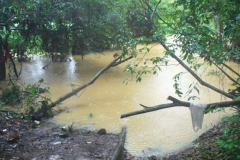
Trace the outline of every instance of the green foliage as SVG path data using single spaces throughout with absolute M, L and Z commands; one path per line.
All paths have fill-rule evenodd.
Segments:
M 214 148 L 214 152 L 218 152 L 217 157 L 222 159 L 239 159 L 240 157 L 239 155 L 240 151 L 240 141 L 239 137 L 240 133 L 240 108 L 237 106 L 232 106 L 231 108 L 235 111 L 232 116 L 224 117 L 222 119 L 223 122 L 227 122 L 228 123 L 227 127 L 222 128 L 223 135 L 222 133 L 217 141 L 215 141 L 216 147 Z M 223 111 L 223 109 L 216 106 L 210 106 L 210 108 L 204 112 L 205 114 L 211 112 L 211 113 L 221 111 Z M 210 156 L 211 157 L 212 156 L 211 153 L 207 152 L 205 153 L 200 153 L 202 154 L 209 157 Z
M 0 41 L 4 42 L 7 36 L 9 37 L 10 45 L 13 52 L 11 52 L 21 56 L 28 53 L 48 52 L 51 55 L 58 53 L 62 55 L 66 55 L 70 53 L 84 55 L 88 50 L 99 51 L 115 46 L 119 46 L 128 39 L 131 35 L 128 30 L 124 17 L 127 10 L 122 10 L 126 4 L 121 1 L 110 2 L 106 0 L 102 1 L 92 0 L 91 1 L 85 0 L 82 1 L 78 0 L 54 0 L 50 1 L 46 0 L 37 1 L 27 0 L 20 1 L 17 0 L 1 1 L 0 8 L 1 17 L 0 15 L 0 34 L 1 32 Z M 1 42 L 0 49 L 4 46 Z M 2 51 L 0 57 L 5 54 Z
M 238 0 L 233 0 L 229 1 L 225 0 L 221 1 L 197 1 L 177 0 L 174 4 L 177 9 L 174 13 L 179 15 L 179 17 L 176 21 L 176 29 L 173 33 L 177 36 L 177 41 L 182 44 L 182 51 L 184 55 L 184 59 L 192 57 L 197 54 L 199 55 L 207 61 L 210 59 L 217 63 L 221 63 L 232 58 L 239 58 L 239 33 L 239 13 L 240 9 Z
M 1 89 L 2 93 L 2 94 L 0 98 L 0 100 L 1 100 L 3 104 L 7 104 L 16 100 L 20 100 L 21 96 L 21 91 L 19 86 L 12 86 L 10 87 L 5 89 Z
M 44 102 L 42 101 L 51 102 L 51 99 L 49 89 L 48 87 L 42 87 L 40 86 L 44 83 L 44 79 L 40 79 L 37 84 L 28 84 L 26 87 L 22 86 L 15 85 L 6 89 L 2 90 L 2 93 L 1 98 L 2 104 L 6 104 L 12 102 L 16 100 L 20 100 L 18 101 L 22 103 L 21 104 L 25 112 L 28 116 L 33 114 L 38 111 L 41 104 L 38 102 Z
M 219 156 L 223 156 L 225 160 L 226 159 L 240 159 L 240 154 L 239 156 L 240 150 L 240 141 L 239 137 L 240 133 L 240 116 L 238 111 L 238 114 L 230 117 L 227 117 L 223 118 L 223 121 L 226 120 L 230 121 L 230 126 L 222 129 L 223 133 L 223 134 L 217 142 L 216 142 L 219 148 L 218 149 L 218 150 L 223 152 L 225 153 L 220 153 Z M 238 109 L 239 111 L 239 108 Z
M 198 83 L 192 83 L 192 85 L 191 83 L 187 92 L 186 91 L 186 96 L 189 96 L 188 100 L 188 101 L 198 99 L 200 98 L 196 96 L 190 96 L 193 92 L 194 91 L 196 91 L 199 95 L 200 90 L 199 92 L 198 86 L 199 88 Z
M 179 83 L 181 75 L 185 73 L 181 72 L 177 74 L 173 77 L 174 82 L 175 82 L 173 86 L 175 89 L 175 93 L 180 97 L 182 97 L 183 93 L 182 94 L 181 89 Z
M 25 112 L 29 115 L 30 115 L 38 111 L 40 105 L 39 102 L 48 101 L 46 102 L 51 102 L 50 94 L 48 86 L 43 88 L 40 86 L 44 83 L 44 79 L 40 79 L 37 84 L 28 84 L 26 88 L 22 91 L 22 97 L 23 99 Z M 43 94 L 44 92 L 44 95 L 40 95 Z

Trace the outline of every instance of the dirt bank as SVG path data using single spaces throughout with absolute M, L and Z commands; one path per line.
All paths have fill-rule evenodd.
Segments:
M 0 124 L 1 128 L 0 139 L 0 159 L 21 159 L 26 160 L 30 159 L 39 160 L 48 159 L 55 160 L 59 159 L 64 160 L 74 160 L 107 159 L 111 158 L 116 147 L 118 143 L 118 135 L 107 133 L 103 130 L 99 131 L 77 130 L 65 128 L 51 124 L 46 122 L 42 122 L 37 126 L 24 120 L 19 117 L 14 117 L 10 114 L 5 117 L 1 116 Z
M 114 152 L 119 140 L 119 135 L 108 133 L 103 130 L 99 131 L 77 130 L 71 127 L 62 128 L 62 126 L 57 126 L 47 122 L 47 121 L 40 122 L 40 124 L 35 123 L 22 119 L 21 115 L 17 115 L 11 112 L 0 112 L 0 159 L 7 160 L 41 160 L 45 159 L 52 160 L 93 160 L 102 159 L 100 160 L 110 159 Z M 148 157 L 134 157 L 125 151 L 124 159 L 129 160 L 158 160 L 162 159 L 166 160 L 183 159 L 212 159 L 212 157 L 208 157 L 208 152 L 216 156 L 220 153 L 214 153 L 214 148 L 215 146 L 214 141 L 218 140 L 222 133 L 221 129 L 229 124 L 225 122 L 215 126 L 207 132 L 202 135 L 194 142 L 192 146 L 177 154 L 166 157 L 158 157 L 154 156 Z

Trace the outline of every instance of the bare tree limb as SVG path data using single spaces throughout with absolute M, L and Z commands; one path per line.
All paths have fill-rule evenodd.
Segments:
M 173 24 L 174 23 L 169 23 L 162 19 L 159 14 L 156 14 L 159 19 L 165 24 L 169 27 L 174 30 L 174 28 L 169 24 Z M 149 10 L 153 11 L 150 5 L 145 1 L 144 1 L 147 6 L 148 6 Z M 155 10 L 156 10 L 159 4 L 161 3 L 161 0 L 158 2 L 160 2 L 158 5 L 157 5 Z M 155 14 L 156 11 L 152 12 Z M 153 14 L 151 18 L 154 16 Z M 152 19 L 151 20 L 152 22 Z
M 142 106 L 144 108 L 151 108 L 142 104 L 139 105 Z
M 214 62 L 210 60 L 220 71 L 221 69 L 221 72 L 225 74 L 231 81 L 239 85 L 240 85 L 240 83 L 239 83 L 235 80 L 221 68 L 215 63 Z
M 125 60 L 120 60 L 120 61 L 115 63 L 115 64 L 112 65 L 112 67 L 116 66 L 122 63 L 131 59 L 132 58 L 134 57 L 132 56 L 128 56 L 130 57 L 123 59 Z
M 224 63 L 221 64 L 224 66 L 234 73 L 239 77 L 240 77 L 240 74 L 238 73 L 230 67 Z
M 153 19 L 153 17 L 155 13 L 157 8 L 160 4 L 161 2 L 161 0 L 159 0 L 155 7 L 154 8 L 154 9 L 151 15 L 151 22 Z
M 208 83 L 207 83 L 204 81 L 193 71 L 181 60 L 174 54 L 174 51 L 170 50 L 163 41 L 159 38 L 158 39 L 159 41 L 164 48 L 169 52 L 171 57 L 178 61 L 181 65 L 183 67 L 197 80 L 200 84 L 213 90 L 216 92 L 217 92 L 229 98 L 233 99 L 237 98 L 235 96 L 228 93 L 213 86 Z
M 50 104 L 49 107 L 52 108 L 56 106 L 58 104 L 71 97 L 87 87 L 95 82 L 100 76 L 102 74 L 107 70 L 112 67 L 116 66 L 117 63 L 118 65 L 126 61 L 124 60 L 123 60 L 119 62 L 116 62 L 122 58 L 122 55 L 120 55 L 113 60 L 113 61 L 103 68 L 98 72 L 97 73 L 91 80 L 80 87 L 79 87 L 68 93 L 62 96 L 55 101 Z M 133 57 L 131 56 L 129 57 L 125 59 L 130 59 Z
M 165 43 L 159 36 L 158 38 L 157 38 L 160 43 L 165 49 L 169 54 L 171 57 L 178 61 L 178 63 L 188 71 L 200 84 L 213 90 L 216 92 L 217 92 L 229 98 L 233 99 L 237 98 L 235 96 L 228 93 L 215 87 L 208 83 L 207 83 L 204 81 L 193 71 L 180 59 L 176 56 L 174 51 L 170 49 L 169 48 Z M 152 27 L 155 32 L 157 30 L 152 21 L 151 20 Z
M 132 112 L 126 113 L 127 114 L 122 114 L 120 118 L 124 118 L 136 115 L 142 114 L 159 110 L 167 108 L 175 107 L 179 106 L 186 107 L 190 107 L 190 103 L 189 102 L 181 101 L 173 97 L 169 96 L 168 99 L 169 100 L 173 102 L 171 103 L 163 104 L 146 108 L 145 109 Z M 224 101 L 226 102 L 222 102 L 207 104 L 207 108 L 204 110 L 210 109 L 208 108 L 215 109 L 219 107 L 229 107 L 234 105 L 240 106 L 240 101 Z
M 216 92 L 217 92 L 229 98 L 233 99 L 237 98 L 235 96 L 228 93 L 213 86 L 209 84 L 204 81 L 193 71 L 181 60 L 176 56 L 174 51 L 170 49 L 169 48 L 165 43 L 159 36 L 158 39 L 158 40 L 160 43 L 165 49 L 169 54 L 170 56 L 179 62 L 182 66 L 183 67 L 197 80 L 200 84 L 213 90 Z M 151 22 L 150 22 L 154 31 L 156 32 L 157 31 L 156 27 L 155 27 L 153 22 L 151 18 Z M 163 21 L 159 15 L 157 14 L 159 19 L 168 25 L 168 26 L 172 28 L 173 29 L 167 22 Z M 148 7 L 148 8 L 152 10 L 148 3 L 146 1 L 145 3 Z M 156 9 L 158 5 L 157 4 L 155 9 Z M 161 0 L 158 1 L 161 2 Z M 154 11 L 153 13 L 155 13 Z

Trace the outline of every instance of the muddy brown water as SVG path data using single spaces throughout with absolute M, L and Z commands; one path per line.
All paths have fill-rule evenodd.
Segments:
M 119 133 L 123 125 L 128 127 L 126 143 L 126 149 L 133 155 L 139 156 L 162 155 L 166 155 L 180 150 L 190 145 L 199 136 L 221 120 L 221 117 L 231 113 L 227 110 L 225 112 L 211 113 L 204 116 L 203 128 L 197 132 L 193 131 L 189 109 L 185 107 L 178 107 L 165 109 L 150 113 L 135 116 L 123 119 L 120 119 L 120 115 L 125 113 L 142 109 L 139 104 L 150 106 L 166 103 L 169 103 L 166 98 L 170 95 L 177 98 L 173 85 L 173 76 L 180 72 L 187 72 L 179 65 L 162 66 L 162 71 L 155 75 L 150 74 L 144 75 L 141 83 L 135 83 L 135 77 L 130 74 L 122 71 L 129 61 L 122 65 L 112 68 L 105 73 L 93 84 L 77 95 L 72 97 L 64 102 L 60 107 L 65 109 L 64 112 L 54 117 L 51 121 L 57 124 L 66 125 L 73 123 L 78 128 L 87 127 L 93 129 L 106 128 L 108 132 Z M 48 85 L 52 94 L 52 101 L 72 90 L 69 85 L 72 83 L 81 85 L 90 80 L 100 69 L 113 60 L 113 55 L 115 52 L 109 51 L 100 53 L 86 55 L 82 61 L 80 56 L 71 56 L 72 62 L 58 62 L 50 64 L 46 71 L 41 68 L 49 62 L 46 58 L 35 57 L 32 62 L 23 64 L 23 72 L 20 80 L 26 83 L 36 83 L 40 78 L 44 78 L 47 87 Z M 203 79 L 217 87 L 227 90 L 230 86 L 231 82 L 225 77 L 212 75 L 208 72 L 217 71 L 215 67 L 201 67 L 197 72 Z M 227 99 L 205 87 L 199 86 L 200 94 L 192 92 L 199 97 L 195 102 L 210 103 L 227 100 Z M 190 74 L 186 73 L 181 76 L 180 85 L 185 94 L 191 83 L 196 81 Z M 162 56 L 164 51 L 163 46 L 156 45 L 145 58 L 150 58 L 156 56 Z M 239 71 L 239 65 L 233 63 L 229 63 L 235 70 Z M 178 63 L 170 58 L 170 64 L 176 64 Z M 129 80 L 128 84 L 123 83 L 124 80 Z M 189 97 L 184 97 L 180 100 L 185 100 Z M 132 59 L 136 62 L 140 59 Z M 142 52 L 139 57 L 143 56 Z

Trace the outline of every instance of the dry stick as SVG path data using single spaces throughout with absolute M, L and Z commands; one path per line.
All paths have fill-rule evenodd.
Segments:
M 221 64 L 224 66 L 234 73 L 239 77 L 240 77 L 240 74 L 238 73 L 230 67 L 224 63 Z
M 181 101 L 173 97 L 169 96 L 168 99 L 169 100 L 170 100 L 174 103 L 171 103 L 163 104 L 151 107 L 147 107 L 145 106 L 143 110 L 142 110 L 131 112 L 124 114 L 121 115 L 121 118 L 124 118 L 136 115 L 142 114 L 159 110 L 167 108 L 176 107 L 176 106 L 189 107 L 190 105 L 190 103 L 189 102 Z M 207 108 L 204 110 L 210 109 L 208 108 L 214 109 L 218 107 L 227 107 L 235 105 L 240 106 L 240 101 L 224 101 L 226 102 L 222 102 L 207 104 Z
M 73 91 L 66 94 L 62 96 L 55 101 L 50 104 L 49 107 L 52 108 L 56 106 L 58 104 L 69 98 L 74 95 L 75 95 L 82 90 L 92 84 L 98 79 L 100 75 L 104 73 L 104 72 L 110 68 L 115 66 L 115 64 L 119 64 L 118 65 L 126 61 L 124 60 L 118 62 L 116 62 L 122 58 L 122 55 L 120 55 L 116 58 L 109 64 L 100 70 L 88 83 L 86 83 L 80 87 L 73 90 Z M 131 55 L 129 58 L 126 59 L 130 59 Z

